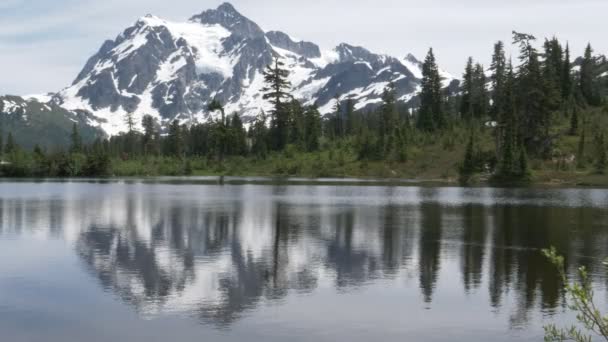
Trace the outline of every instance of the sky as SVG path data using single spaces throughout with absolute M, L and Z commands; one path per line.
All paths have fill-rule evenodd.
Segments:
M 586 44 L 591 41 L 597 53 L 608 53 L 608 23 L 605 19 L 608 14 L 608 0 L 323 0 L 231 0 L 236 9 L 266 30 L 280 30 L 298 38 L 316 43 L 324 49 L 330 49 L 342 42 L 363 46 L 371 51 L 401 57 L 411 53 L 422 60 L 429 47 L 433 47 L 440 67 L 460 78 L 468 55 L 489 66 L 493 43 L 498 40 L 510 43 L 512 30 L 534 34 L 539 38 L 555 36 L 570 43 L 573 55 L 581 55 Z M 0 0 L 0 94 L 22 95 L 55 92 L 71 84 L 89 57 L 95 53 L 106 39 L 113 39 L 139 18 L 149 13 L 170 20 L 183 21 L 207 9 L 219 6 L 224 1 L 218 0 Z

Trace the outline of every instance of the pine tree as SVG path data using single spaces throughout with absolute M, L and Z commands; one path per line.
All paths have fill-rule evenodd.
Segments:
M 178 120 L 173 120 L 170 125 L 167 140 L 167 151 L 168 155 L 176 157 L 183 157 L 184 148 L 183 143 L 182 129 Z
M 394 131 L 393 135 L 393 145 L 392 149 L 393 159 L 399 162 L 406 162 L 408 157 L 407 150 L 407 129 L 402 125 L 401 127 L 397 127 Z
M 127 112 L 125 116 L 124 121 L 127 126 L 128 130 L 128 133 L 132 133 L 134 130 L 135 129 L 135 125 L 134 114 L 130 112 Z
M 345 105 L 345 112 L 346 130 L 346 134 L 349 135 L 353 135 L 357 131 L 358 125 L 355 115 L 355 103 L 353 99 L 351 98 L 347 98 Z
M 581 169 L 585 167 L 585 137 L 585 126 L 583 126 L 579 140 L 577 155 L 576 160 L 577 158 L 577 168 Z
M 313 105 L 307 108 L 305 112 L 305 116 L 306 126 L 305 130 L 306 132 L 306 150 L 309 152 L 317 151 L 319 148 L 319 139 L 321 135 L 321 116 L 319 112 L 317 107 Z
M 230 154 L 235 155 L 246 155 L 247 151 L 246 133 L 241 119 L 237 113 L 233 113 L 231 117 L 230 124 L 230 134 L 231 138 L 229 144 Z
M 291 86 L 290 82 L 288 81 L 289 71 L 284 68 L 284 64 L 277 56 L 272 65 L 267 66 L 264 72 L 264 78 L 266 85 L 262 90 L 264 93 L 263 98 L 268 101 L 273 105 L 271 124 L 271 136 L 273 141 L 273 145 L 276 150 L 282 150 L 286 145 L 288 141 L 289 112 L 286 107 L 284 102 L 292 97 L 288 92 Z
M 514 88 L 514 78 L 513 69 L 511 63 L 509 62 L 507 69 L 504 85 L 503 96 L 503 100 L 500 118 L 498 127 L 499 127 L 497 152 L 499 160 L 499 175 L 504 178 L 513 178 L 516 174 L 515 160 L 516 144 L 518 137 L 517 131 L 518 127 L 517 123 L 514 103 L 515 99 Z
M 343 107 L 339 95 L 336 95 L 334 98 L 335 103 L 333 117 L 331 118 L 332 126 L 332 135 L 336 138 L 340 138 L 344 137 L 345 133 L 345 127 L 343 111 Z
M 580 71 L 579 85 L 580 91 L 586 103 L 590 105 L 596 106 L 600 104 L 599 95 L 597 94 L 596 83 L 596 64 L 595 60 L 593 56 L 593 50 L 590 44 L 588 44 L 585 50 L 583 60 L 581 64 Z
M 4 150 L 4 142 L 3 133 L 1 129 L 0 130 L 0 157 L 2 157 Z
M 577 134 L 579 121 L 578 116 L 578 111 L 576 107 L 572 107 L 570 119 L 570 123 L 569 134 L 571 135 L 575 135 Z
M 505 86 L 507 74 L 507 67 L 503 41 L 498 41 L 494 46 L 494 52 L 492 57 L 492 61 L 490 69 L 492 73 L 491 77 L 492 87 L 492 102 L 491 115 L 494 120 L 500 121 L 500 115 L 506 111 L 505 105 L 507 100 L 505 94 Z
M 71 143 L 70 148 L 70 152 L 73 153 L 81 153 L 82 151 L 82 139 L 79 133 L 76 123 L 74 123 L 72 127 L 72 132 L 70 138 Z
M 474 69 L 473 63 L 473 58 L 469 56 L 462 79 L 462 95 L 461 99 L 460 110 L 461 118 L 466 121 L 470 121 L 473 117 L 473 100 L 474 84 L 473 75 Z
M 566 47 L 562 66 L 561 83 L 561 94 L 563 100 L 569 99 L 572 93 L 572 68 L 570 58 L 570 53 L 569 46 L 567 43 Z
M 524 178 L 526 178 L 529 174 L 527 156 L 526 150 L 525 146 L 521 145 L 520 146 L 519 151 L 520 151 L 518 163 L 518 173 L 519 177 Z
M 220 119 L 215 121 L 211 133 L 214 144 L 220 164 L 223 162 L 225 156 L 228 151 L 229 145 L 229 134 L 230 134 L 226 120 L 226 116 L 224 107 L 220 101 L 213 99 L 208 105 L 207 109 L 211 112 L 220 111 Z
M 417 127 L 421 130 L 431 132 L 444 127 L 446 123 L 446 119 L 443 112 L 443 99 L 441 79 L 435 57 L 431 47 L 426 57 L 422 67 L 422 78 L 421 85 L 422 89 L 420 95 L 420 108 L 418 112 L 418 118 Z
M 522 136 L 525 147 L 536 154 L 540 154 L 547 151 L 544 149 L 549 131 L 550 119 L 550 108 L 547 104 L 547 94 L 546 87 L 543 77 L 537 51 L 530 43 L 535 40 L 534 36 L 521 33 L 513 32 L 514 38 L 514 44 L 520 45 L 520 59 L 521 63 L 518 69 L 517 76 L 518 93 L 517 100 L 518 109 L 520 112 L 520 132 Z
M 305 149 L 305 117 L 304 113 L 305 111 L 301 103 L 297 99 L 292 99 L 289 104 L 290 118 L 290 122 L 289 143 L 294 144 L 299 148 Z
M 143 151 L 145 155 L 158 153 L 158 123 L 155 118 L 150 115 L 144 115 L 142 119 L 142 126 L 144 130 L 143 141 Z
M 379 132 L 381 136 L 390 135 L 393 129 L 397 123 L 398 117 L 396 110 L 396 88 L 394 83 L 390 82 L 386 88 L 383 91 L 381 98 L 382 102 L 380 109 L 381 115 L 380 128 L 380 132 Z
M 380 139 L 379 143 L 382 144 L 381 149 L 384 156 L 388 155 L 393 148 L 395 130 L 398 125 L 398 117 L 396 107 L 396 94 L 395 85 L 391 82 L 384 90 L 381 98 L 382 102 L 380 109 L 380 115 L 379 135 Z
M 460 169 L 461 182 L 466 183 L 470 180 L 470 177 L 474 174 L 475 170 L 475 151 L 474 153 L 475 145 L 475 139 L 474 134 L 475 133 L 471 132 L 466 148 L 463 163 Z
M 266 124 L 266 114 L 262 111 L 257 117 L 250 130 L 250 134 L 252 141 L 252 145 L 251 152 L 259 158 L 265 158 L 267 154 L 268 150 L 268 130 Z
M 561 83 L 563 64 L 563 51 L 559 41 L 555 38 L 549 40 L 545 40 L 544 47 L 544 60 L 542 64 L 542 72 L 546 106 L 551 110 L 555 110 L 559 108 L 559 105 L 562 99 L 562 90 Z
M 488 109 L 489 99 L 487 90 L 486 85 L 486 78 L 484 69 L 482 65 L 478 63 L 475 67 L 473 71 L 473 90 L 471 99 L 473 110 L 472 112 L 475 119 L 479 120 L 483 118 L 487 115 Z
M 5 148 L 4 150 L 6 154 L 10 154 L 16 151 L 17 149 L 17 145 L 14 140 L 13 136 L 11 132 L 9 132 L 5 146 Z
M 595 167 L 597 174 L 604 174 L 608 162 L 605 141 L 604 134 L 605 133 L 601 132 L 596 134 L 594 143 L 596 150 Z

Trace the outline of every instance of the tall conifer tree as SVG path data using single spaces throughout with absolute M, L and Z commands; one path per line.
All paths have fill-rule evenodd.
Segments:
M 445 127 L 446 123 L 446 119 L 443 110 L 443 99 L 441 78 L 432 47 L 426 57 L 422 67 L 422 78 L 421 85 L 422 89 L 420 95 L 420 106 L 417 125 L 419 129 L 429 132 Z
M 289 73 L 284 64 L 277 56 L 271 65 L 268 65 L 264 71 L 264 78 L 266 85 L 263 89 L 264 94 L 263 98 L 268 101 L 273 105 L 271 124 L 271 134 L 275 150 L 282 150 L 288 142 L 289 124 L 289 111 L 284 104 L 291 98 L 289 91 L 291 85 L 288 79 Z

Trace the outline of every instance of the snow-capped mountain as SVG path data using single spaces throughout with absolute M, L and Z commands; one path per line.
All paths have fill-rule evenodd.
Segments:
M 399 101 L 406 102 L 414 97 L 419 87 L 421 75 L 420 63 L 412 54 L 402 59 L 373 53 L 361 47 L 341 44 L 332 50 L 323 50 L 314 43 L 297 40 L 282 32 L 274 31 L 265 32 L 254 22 L 243 16 L 231 4 L 225 3 L 215 9 L 205 11 L 185 22 L 173 22 L 150 15 L 143 17 L 112 41 L 105 41 L 96 55 L 90 58 L 72 85 L 55 94 L 52 101 L 69 111 L 77 110 L 91 112 L 89 124 L 102 128 L 110 136 L 126 130 L 125 115 L 129 112 L 134 113 L 137 123 L 144 114 L 151 114 L 164 122 L 176 119 L 183 121 L 206 121 L 214 115 L 206 110 L 208 102 L 215 98 L 225 104 L 227 112 L 238 112 L 246 122 L 254 117 L 262 110 L 268 110 L 268 104 L 262 99 L 263 69 L 277 56 L 281 58 L 291 72 L 292 94 L 306 104 L 317 103 L 323 114 L 330 113 L 335 104 L 333 98 L 338 94 L 342 100 L 350 97 L 356 101 L 356 110 L 379 104 L 382 90 L 391 82 L 395 84 Z M 445 73 L 446 84 L 454 78 Z

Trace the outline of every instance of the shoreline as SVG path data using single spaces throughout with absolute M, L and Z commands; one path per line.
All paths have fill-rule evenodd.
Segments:
M 243 176 L 239 175 L 207 175 L 186 175 L 176 176 L 172 175 L 158 176 L 120 176 L 98 177 L 0 177 L 0 183 L 14 182 L 19 183 L 118 183 L 171 184 L 178 185 L 182 184 L 205 185 L 292 185 L 296 186 L 313 185 L 342 186 L 387 186 L 410 187 L 449 187 L 472 188 L 528 188 L 543 189 L 562 188 L 587 189 L 591 188 L 608 189 L 608 176 L 601 176 L 605 182 L 576 182 L 566 179 L 532 180 L 527 182 L 505 183 L 492 182 L 486 179 L 481 180 L 477 179 L 465 185 L 453 179 L 390 178 L 386 177 L 317 177 L 268 175 L 264 176 L 256 175 Z

